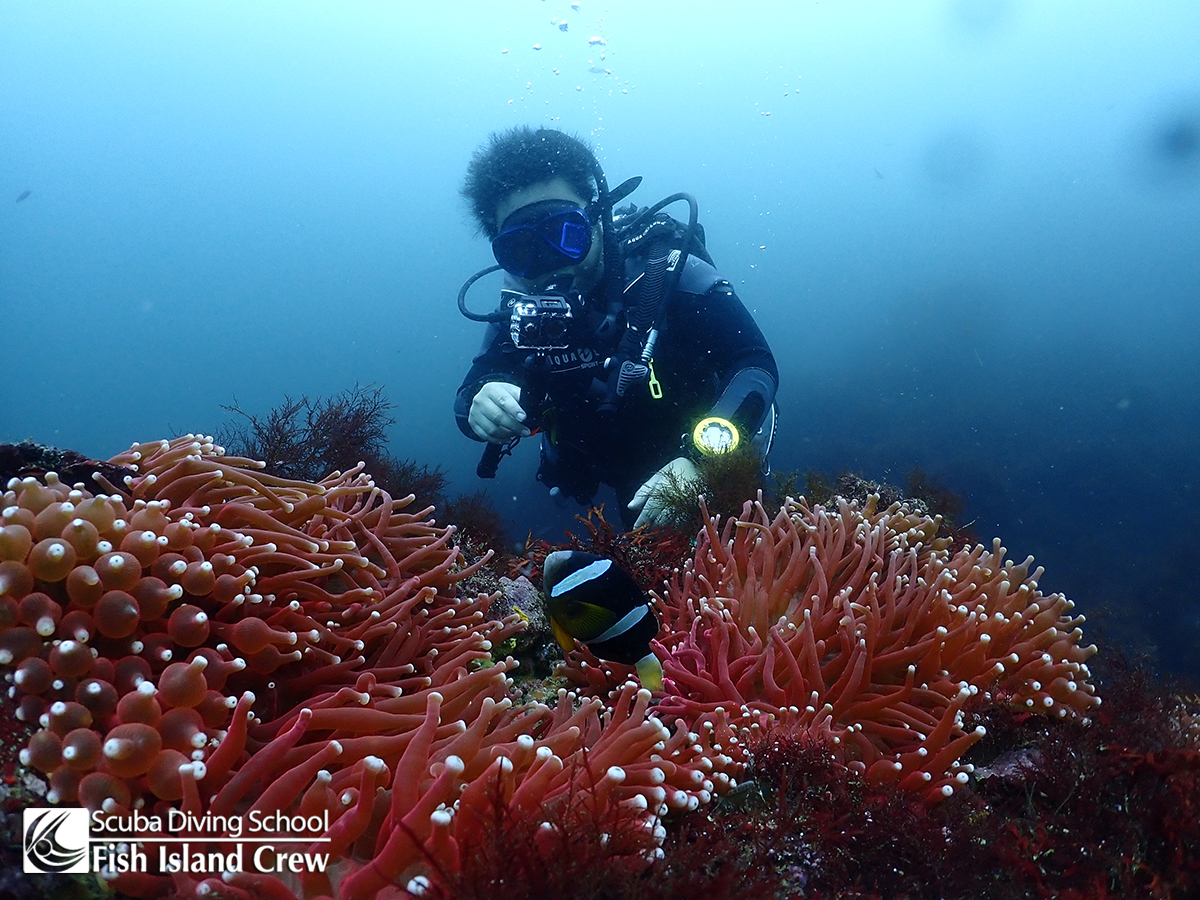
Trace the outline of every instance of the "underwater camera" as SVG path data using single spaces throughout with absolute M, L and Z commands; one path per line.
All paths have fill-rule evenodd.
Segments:
M 573 317 L 571 304 L 566 295 L 550 293 L 533 295 L 505 289 L 501 291 L 501 306 L 510 308 L 510 338 L 517 348 L 536 351 L 564 349 L 569 346 Z

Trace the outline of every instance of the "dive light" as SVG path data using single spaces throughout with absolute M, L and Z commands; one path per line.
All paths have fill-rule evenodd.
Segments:
M 740 436 L 737 427 L 730 421 L 718 416 L 710 416 L 701 420 L 695 427 L 692 434 L 693 445 L 699 453 L 706 455 L 720 454 L 731 451 L 737 448 L 740 442 Z

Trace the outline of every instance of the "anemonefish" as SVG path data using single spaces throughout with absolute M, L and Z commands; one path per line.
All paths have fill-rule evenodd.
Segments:
M 652 690 L 661 689 L 663 676 L 662 666 L 650 648 L 650 641 L 657 635 L 659 624 L 645 596 L 629 574 L 608 559 L 578 551 L 556 551 L 546 557 L 543 568 L 546 607 L 556 639 L 565 652 L 573 649 L 576 638 L 599 658 L 636 667 L 643 686 Z

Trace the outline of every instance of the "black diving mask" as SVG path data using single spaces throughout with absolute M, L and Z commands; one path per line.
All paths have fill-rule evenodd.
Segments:
M 493 253 L 499 265 L 516 278 L 534 278 L 578 263 L 587 257 L 592 245 L 592 222 L 586 210 L 569 200 L 547 199 L 519 208 L 505 219 L 501 231 L 492 242 Z

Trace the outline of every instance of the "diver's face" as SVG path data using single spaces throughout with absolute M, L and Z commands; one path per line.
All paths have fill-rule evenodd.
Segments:
M 527 292 L 535 293 L 571 277 L 573 289 L 585 294 L 598 284 L 603 273 L 602 255 L 602 229 L 599 222 L 594 222 L 591 245 L 586 257 L 576 262 L 535 277 L 516 279 Z M 556 177 L 515 191 L 508 195 L 497 205 L 496 220 L 501 226 L 516 211 L 531 204 L 547 200 L 565 200 L 586 210 L 590 201 L 579 196 L 565 180 Z

